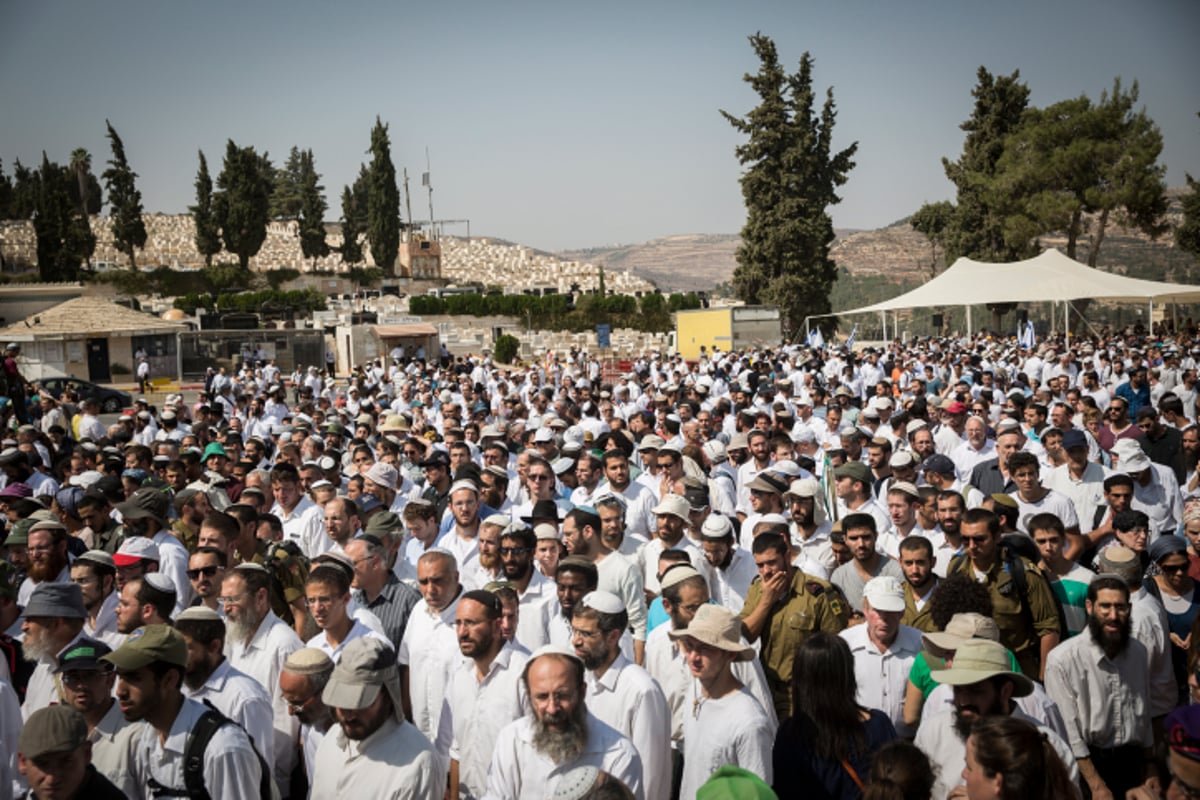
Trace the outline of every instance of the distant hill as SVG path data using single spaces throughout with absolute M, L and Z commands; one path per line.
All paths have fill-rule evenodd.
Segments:
M 735 254 L 741 238 L 735 234 L 681 234 L 637 244 L 589 248 L 557 253 L 560 258 L 593 263 L 609 269 L 627 270 L 656 284 L 662 291 L 707 290 L 729 281 L 737 264 Z M 840 230 L 831 250 L 834 260 L 851 278 L 915 284 L 929 279 L 932 253 L 927 239 L 909 226 L 906 219 L 884 228 L 873 230 Z M 1098 266 L 1142 278 L 1200 284 L 1200 270 L 1194 257 L 1177 249 L 1170 232 L 1154 242 L 1141 233 L 1126 230 L 1110 223 L 1099 256 Z M 1173 227 L 1181 221 L 1180 198 L 1184 190 L 1176 189 L 1168 192 L 1172 202 L 1167 216 Z M 1048 235 L 1041 240 L 1042 245 L 1066 250 L 1066 236 Z M 1086 235 L 1081 241 L 1077 259 L 1086 260 L 1088 243 Z

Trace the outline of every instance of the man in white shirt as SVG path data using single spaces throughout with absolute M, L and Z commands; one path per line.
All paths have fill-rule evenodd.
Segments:
M 300 724 L 299 729 L 300 744 L 304 761 L 304 769 L 310 785 L 313 779 L 316 753 L 325 735 L 334 723 L 332 710 L 322 701 L 321 692 L 331 676 L 335 664 L 326 654 L 314 648 L 302 648 L 288 656 L 279 675 L 278 688 L 289 712 Z
M 888 715 L 900 736 L 910 736 L 912 732 L 904 721 L 903 710 L 910 668 L 915 657 L 921 650 L 921 631 L 899 623 L 905 610 L 905 597 L 902 583 L 893 576 L 882 575 L 869 580 L 863 590 L 862 608 L 865 622 L 842 631 L 839 635 L 849 644 L 854 659 L 859 703 L 865 707 L 877 709 Z
M 233 667 L 224 655 L 225 623 L 217 612 L 203 605 L 187 608 L 174 622 L 174 626 L 188 644 L 188 662 L 184 675 L 183 693 L 188 698 L 213 705 L 228 718 L 239 724 L 249 735 L 269 768 L 273 772 L 274 742 L 271 701 L 266 689 L 255 680 Z
M 738 614 L 744 605 L 746 595 L 752 582 L 759 576 L 752 553 L 736 544 L 732 523 L 729 518 L 715 512 L 708 515 L 700 529 L 701 547 L 711 568 L 713 600 Z
M 449 797 L 454 800 L 480 797 L 486 789 L 487 773 L 500 729 L 523 716 L 530 710 L 521 679 L 528 654 L 502 636 L 500 625 L 502 606 L 498 597 L 491 592 L 476 590 L 465 593 L 458 603 L 456 625 L 459 649 L 465 659 L 451 671 L 441 712 L 435 749 L 443 763 L 449 763 Z
M 194 595 L 187 573 L 189 555 L 187 550 L 175 535 L 169 531 L 168 511 L 169 499 L 160 489 L 145 487 L 137 490 L 124 502 L 115 507 L 122 517 L 126 539 L 136 536 L 142 536 L 152 541 L 158 547 L 158 571 L 164 573 L 171 581 L 176 593 L 175 615 L 190 605 Z
M 224 609 L 226 624 L 225 654 L 232 666 L 252 678 L 267 691 L 271 699 L 273 724 L 273 757 L 276 783 L 284 793 L 288 790 L 291 772 L 296 762 L 295 744 L 298 731 L 297 721 L 281 691 L 279 677 L 289 656 L 302 648 L 303 644 L 294 630 L 272 612 L 269 595 L 269 574 L 266 568 L 256 563 L 248 562 L 229 570 L 222 582 L 220 601 Z
M 54 671 L 59 656 L 83 637 L 83 628 L 86 612 L 80 587 L 73 583 L 43 583 L 35 589 L 25 607 L 22 628 L 24 635 L 23 646 L 24 658 L 37 664 L 28 682 L 22 712 L 26 720 L 37 709 L 58 701 Z
M 521 524 L 514 524 L 501 533 L 500 555 L 503 567 L 504 579 L 511 584 L 519 599 L 519 612 L 517 620 L 517 642 L 529 650 L 534 650 L 549 642 L 549 624 L 552 606 L 556 599 L 554 584 L 535 568 L 534 551 L 537 541 L 533 531 Z
M 576 766 L 591 766 L 608 773 L 624 784 L 637 800 L 649 800 L 644 791 L 642 763 L 636 749 L 628 739 L 589 712 L 586 706 L 585 667 L 573 651 L 548 645 L 532 654 L 524 673 L 524 682 L 533 712 L 501 729 L 488 774 L 487 788 L 481 800 L 507 800 L 524 797 L 552 797 L 559 786 L 562 776 Z
M 330 549 L 333 543 L 325 531 L 323 508 L 315 503 L 301 491 L 299 473 L 292 464 L 284 462 L 275 464 L 270 473 L 271 489 L 275 502 L 270 512 L 279 518 L 282 525 L 284 538 L 296 543 L 304 555 L 311 560 Z
M 572 615 L 573 643 L 575 651 L 587 670 L 587 707 L 596 717 L 610 725 L 633 743 L 642 761 L 646 797 L 668 797 L 671 789 L 671 756 L 670 739 L 662 733 L 669 729 L 671 716 L 664 692 L 647 672 L 621 654 L 619 642 L 628 625 L 628 617 L 621 599 L 607 591 L 596 591 L 584 596 Z
M 364 637 L 350 643 L 322 692 L 322 701 L 331 708 L 339 725 L 324 736 L 316 754 L 311 797 L 337 800 L 440 800 L 445 790 L 445 774 L 439 772 L 432 746 L 404 717 L 399 674 L 395 651 L 383 641 Z
M 449 675 L 461 658 L 456 632 L 457 605 L 463 592 L 455 559 L 447 550 L 434 549 L 422 554 L 417 563 L 418 583 L 422 598 L 413 609 L 398 652 L 402 688 L 406 708 L 411 709 L 411 717 L 418 730 L 432 742 L 437 741 L 439 721 Z
M 136 742 L 132 771 L 145 797 L 157 796 L 163 788 L 177 796 L 185 796 L 185 766 L 188 740 L 208 708 L 182 694 L 182 683 L 188 660 L 188 648 L 183 636 L 168 626 L 152 625 L 135 631 L 122 646 L 101 659 L 114 666 L 118 674 L 117 697 L 126 720 L 147 722 Z M 219 727 L 205 748 L 201 771 L 204 787 L 211 797 L 247 798 L 260 796 L 264 779 L 261 761 L 248 735 L 238 725 L 224 724 Z

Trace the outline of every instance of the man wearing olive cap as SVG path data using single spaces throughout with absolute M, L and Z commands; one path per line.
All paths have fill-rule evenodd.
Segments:
M 39 800 L 72 800 L 77 797 L 92 800 L 119 800 L 127 796 L 91 765 L 92 749 L 85 720 L 76 710 L 66 706 L 50 706 L 37 710 L 27 721 L 19 741 L 18 764 L 30 787 L 30 797 Z
M 441 800 L 445 789 L 445 773 L 437 773 L 434 753 L 429 741 L 403 716 L 399 673 L 394 650 L 382 641 L 361 636 L 347 644 L 322 693 L 322 700 L 332 711 L 338 725 L 325 734 L 315 757 L 311 796 L 315 798 L 352 798 L 356 800 Z
M 185 697 L 181 689 L 188 662 L 188 647 L 183 635 L 165 625 L 152 625 L 136 629 L 121 647 L 100 659 L 114 666 L 118 676 L 117 699 L 126 720 L 147 722 L 136 742 L 131 770 L 146 797 L 164 796 L 164 791 L 185 797 L 185 757 L 191 733 L 208 709 L 200 703 Z M 223 724 L 214 734 L 204 751 L 202 775 L 205 788 L 212 798 L 251 798 L 261 796 L 262 762 L 245 731 L 235 724 Z

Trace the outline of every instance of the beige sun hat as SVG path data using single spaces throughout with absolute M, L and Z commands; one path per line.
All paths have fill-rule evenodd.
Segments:
M 951 658 L 962 644 L 973 639 L 985 639 L 998 642 L 1001 634 L 995 620 L 974 612 L 956 613 L 951 619 L 942 632 L 930 632 L 922 635 L 923 646 L 932 654 L 940 658 Z
M 741 644 L 741 621 L 733 612 L 722 606 L 707 603 L 698 609 L 690 624 L 685 629 L 669 631 L 668 635 L 674 640 L 692 638 L 704 644 L 736 654 L 738 661 L 748 661 L 756 657 L 752 646 Z
M 962 643 L 956 652 L 951 666 L 943 670 L 934 670 L 930 672 L 930 677 L 939 683 L 954 686 L 964 686 L 978 683 L 997 676 L 1004 676 L 1012 679 L 1015 685 L 1013 693 L 1014 698 L 1030 695 L 1034 689 L 1033 681 L 1021 674 L 1010 670 L 1008 650 L 999 642 L 986 639 L 972 639 Z

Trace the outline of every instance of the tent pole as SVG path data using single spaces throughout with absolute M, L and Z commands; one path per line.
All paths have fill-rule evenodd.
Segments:
M 886 314 L 885 310 L 880 312 L 881 322 L 881 336 L 882 340 L 887 341 L 887 329 Z
M 967 305 L 966 308 L 967 336 L 969 339 L 972 335 L 972 327 L 971 306 Z
M 1149 314 L 1148 318 L 1147 331 L 1148 335 L 1153 335 L 1153 325 L 1154 303 L 1153 299 L 1149 299 Z
M 1065 340 L 1064 349 L 1069 348 L 1070 346 L 1070 333 L 1069 320 L 1070 306 L 1069 301 L 1064 301 L 1064 328 Z

